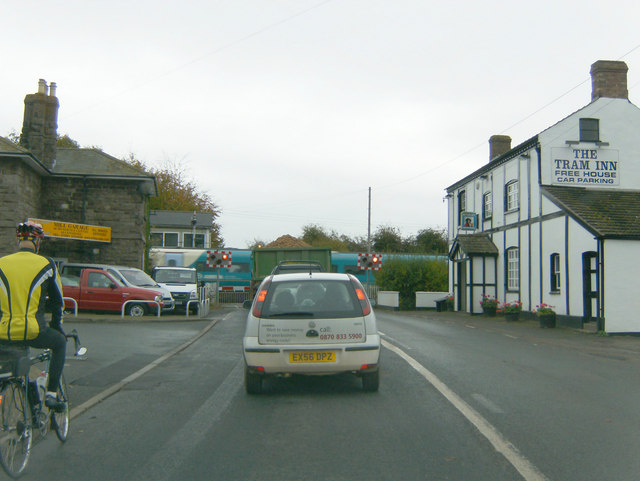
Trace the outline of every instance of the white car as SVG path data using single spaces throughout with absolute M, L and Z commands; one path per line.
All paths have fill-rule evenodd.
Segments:
M 246 308 L 250 306 L 243 343 L 245 366 L 245 387 L 248 394 L 259 394 L 262 390 L 262 382 L 265 376 L 287 376 L 293 374 L 322 375 L 349 372 L 361 376 L 364 391 L 377 391 L 379 386 L 380 337 L 377 330 L 375 314 L 360 282 L 351 274 L 308 272 L 268 276 L 261 284 L 253 301 L 248 301 Z

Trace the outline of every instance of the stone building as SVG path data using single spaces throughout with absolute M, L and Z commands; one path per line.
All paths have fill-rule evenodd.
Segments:
M 629 101 L 627 87 L 627 64 L 619 61 L 597 61 L 591 66 L 592 88 L 591 102 L 535 136 L 512 148 L 510 137 L 491 136 L 489 162 L 447 188 L 450 250 L 450 287 L 455 296 L 456 309 L 472 313 L 481 313 L 480 299 L 482 295 L 494 296 L 501 302 L 522 301 L 524 311 L 535 311 L 540 304 L 552 305 L 560 323 L 577 326 L 590 322 L 597 322 L 597 329 L 613 333 L 640 332 L 638 282 L 636 275 L 640 268 L 640 109 Z
M 148 198 L 157 195 L 157 185 L 154 177 L 142 173 L 125 162 L 96 149 L 57 148 L 57 120 L 59 103 L 56 94 L 56 86 L 40 80 L 37 93 L 26 96 L 24 118 L 19 146 L 0 136 L 0 256 L 15 251 L 15 225 L 28 218 L 46 220 L 60 228 L 49 232 L 45 229 L 47 237 L 41 252 L 60 261 L 112 263 L 143 268 L 148 234 Z M 90 232 L 95 228 L 108 232 L 108 238 L 91 237 Z

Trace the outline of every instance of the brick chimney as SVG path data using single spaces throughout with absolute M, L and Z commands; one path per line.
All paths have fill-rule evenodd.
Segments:
M 592 64 L 590 72 L 592 80 L 592 101 L 602 97 L 613 98 L 628 99 L 627 80 L 627 74 L 628 68 L 625 62 L 621 61 L 612 61 L 600 60 Z
M 49 87 L 44 79 L 40 79 L 38 85 L 38 93 L 27 95 L 24 100 L 25 106 L 23 125 L 19 143 L 28 150 L 49 169 L 54 167 L 57 151 L 56 145 L 57 139 L 57 122 L 59 103 L 56 94 L 56 84 L 52 82 Z
M 490 161 L 503 154 L 507 152 L 511 149 L 511 137 L 503 135 L 494 135 L 489 138 L 490 152 Z

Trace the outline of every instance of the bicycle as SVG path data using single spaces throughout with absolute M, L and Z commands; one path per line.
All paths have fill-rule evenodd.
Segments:
M 43 439 L 50 429 L 54 430 L 59 440 L 64 443 L 68 436 L 70 421 L 68 389 L 63 374 L 57 390 L 58 400 L 65 402 L 65 408 L 59 412 L 50 409 L 45 406 L 45 398 L 51 352 L 47 348 L 31 358 L 28 346 L 5 344 L 0 346 L 0 463 L 8 475 L 15 478 L 22 474 L 28 463 L 33 440 L 33 430 L 37 429 Z M 74 356 L 78 357 L 86 354 L 86 348 L 82 348 L 76 328 L 65 337 L 74 339 Z M 44 367 L 35 380 L 30 377 L 31 367 L 44 362 Z

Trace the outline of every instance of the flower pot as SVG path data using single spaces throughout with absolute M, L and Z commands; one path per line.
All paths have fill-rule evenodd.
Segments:
M 483 311 L 485 315 L 493 317 L 496 316 L 497 306 L 483 306 Z
M 513 312 L 509 313 L 505 313 L 505 317 L 506 321 L 511 322 L 518 321 L 519 319 L 519 312 Z
M 544 314 L 538 315 L 539 323 L 540 327 L 543 328 L 555 328 L 556 326 L 556 315 L 555 313 L 552 313 L 548 314 Z

